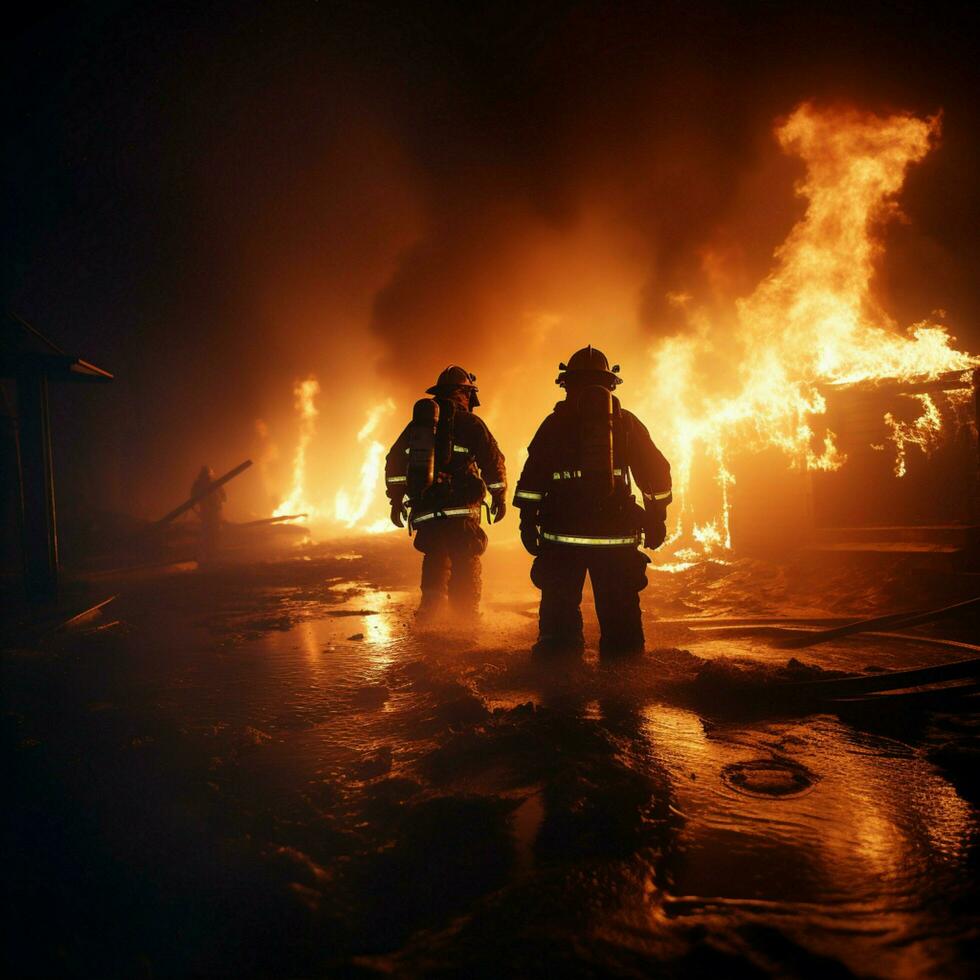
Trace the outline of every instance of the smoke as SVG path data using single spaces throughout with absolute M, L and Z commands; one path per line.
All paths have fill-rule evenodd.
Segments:
M 269 485 L 288 489 L 297 433 L 291 394 L 296 380 L 315 375 L 322 389 L 307 471 L 326 499 L 357 481 L 357 464 L 341 469 L 369 409 L 390 397 L 406 411 L 385 414 L 372 438 L 392 439 L 411 403 L 445 365 L 458 362 L 477 373 L 486 417 L 513 463 L 553 398 L 556 363 L 582 344 L 594 342 L 623 364 L 625 402 L 648 369 L 652 341 L 698 329 L 692 309 L 722 325 L 765 273 L 803 205 L 792 189 L 803 170 L 773 140 L 773 122 L 807 99 L 944 116 L 943 144 L 913 176 L 902 202 L 908 223 L 890 226 L 877 297 L 898 323 L 917 322 L 941 305 L 963 345 L 978 349 L 976 207 L 977 131 L 974 60 L 967 55 L 975 15 L 881 5 L 619 4 L 259 4 L 239 3 L 178 10 L 120 5 L 56 13 L 25 26 L 8 85 L 23 95 L 12 177 L 18 189 L 6 282 L 9 301 L 67 347 L 115 371 L 120 381 L 106 395 L 73 392 L 56 421 L 64 471 L 108 505 L 153 514 L 178 498 L 203 459 L 221 469 L 259 451 L 253 421 L 261 417 L 279 454 L 266 460 Z M 243 477 L 229 507 L 268 514 L 270 497 Z M 82 469 L 119 477 L 77 479 Z M 715 352 L 723 384 L 726 350 Z M 93 447 L 83 462 L 70 445 Z
M 628 240 L 633 262 L 617 277 L 624 286 L 640 265 L 643 279 L 629 310 L 636 333 L 659 337 L 686 328 L 680 297 L 695 296 L 721 310 L 765 274 L 775 248 L 799 215 L 792 187 L 799 165 L 782 155 L 772 136 L 773 122 L 803 100 L 840 100 L 886 111 L 894 103 L 927 115 L 943 103 L 936 84 L 924 85 L 920 67 L 892 59 L 899 36 L 915 26 L 900 11 L 886 24 L 872 10 L 864 23 L 802 9 L 792 18 L 736 6 L 708 5 L 692 12 L 668 3 L 653 11 L 585 4 L 542 22 L 508 23 L 505 29 L 461 16 L 444 34 L 463 39 L 467 69 L 442 91 L 438 117 L 416 107 L 399 137 L 420 165 L 425 211 L 424 234 L 407 252 L 375 301 L 372 328 L 388 347 L 381 369 L 397 375 L 434 368 L 433 339 L 451 338 L 459 358 L 505 363 L 512 331 L 530 305 L 573 316 L 583 287 L 579 269 L 547 270 L 536 260 L 536 249 L 549 246 L 557 266 L 599 219 L 608 238 Z M 918 36 L 919 53 L 928 59 L 929 31 Z M 928 311 L 899 310 L 897 319 L 915 320 Z M 875 40 L 852 61 L 861 34 Z M 405 349 L 404 337 L 426 339 Z

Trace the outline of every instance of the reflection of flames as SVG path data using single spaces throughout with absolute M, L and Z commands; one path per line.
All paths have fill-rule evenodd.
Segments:
M 776 131 L 782 148 L 803 158 L 808 170 L 797 191 L 809 201 L 806 212 L 776 252 L 776 267 L 735 309 L 739 391 L 733 396 L 712 399 L 697 372 L 698 362 L 715 352 L 710 322 L 697 311 L 692 311 L 693 336 L 670 338 L 656 349 L 650 416 L 660 418 L 668 453 L 675 462 L 675 496 L 680 502 L 680 526 L 671 537 L 681 540 L 686 525 L 706 554 L 720 545 L 730 546 L 728 492 L 734 479 L 726 463 L 736 451 L 782 450 L 794 468 L 835 471 L 845 462 L 832 432 L 814 433 L 809 420 L 826 410 L 819 386 L 891 379 L 933 378 L 950 371 L 966 371 L 980 361 L 955 350 L 944 327 L 927 321 L 915 325 L 903 336 L 874 301 L 869 286 L 880 247 L 873 226 L 895 212 L 892 199 L 902 186 L 908 165 L 924 157 L 938 131 L 938 120 L 899 115 L 883 118 L 850 110 L 822 111 L 803 103 Z M 929 395 L 920 395 L 924 414 L 911 424 L 886 416 L 896 454 L 895 475 L 905 474 L 907 445 L 931 449 L 942 426 L 941 413 Z M 721 491 L 720 515 L 706 524 L 695 526 L 688 492 L 695 455 L 710 459 Z M 676 297 L 677 304 L 687 309 L 688 297 Z
M 294 402 L 299 418 L 299 436 L 293 464 L 292 486 L 288 495 L 272 514 L 276 517 L 301 513 L 306 513 L 311 520 L 317 516 L 317 509 L 308 501 L 305 490 L 307 466 L 307 451 L 315 430 L 315 421 L 318 413 L 315 404 L 315 398 L 320 389 L 317 380 L 312 378 L 297 382 L 294 388 Z

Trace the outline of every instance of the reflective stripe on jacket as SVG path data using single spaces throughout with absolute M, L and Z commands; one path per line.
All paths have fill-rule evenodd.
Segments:
M 628 546 L 638 546 L 641 542 L 641 536 L 637 534 L 615 537 L 596 537 L 556 534 L 544 531 L 541 536 L 544 540 L 556 543 L 577 546 L 609 547 Z
M 414 527 L 429 520 L 468 517 L 479 522 L 481 515 L 481 507 L 461 507 L 459 508 L 445 508 L 440 510 L 419 512 L 413 511 L 410 515 L 410 525 Z

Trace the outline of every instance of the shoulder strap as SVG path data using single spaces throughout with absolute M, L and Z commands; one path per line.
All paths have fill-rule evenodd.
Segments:
M 437 464 L 444 468 L 448 467 L 453 457 L 453 446 L 455 430 L 455 406 L 451 400 L 440 403 L 440 416 L 436 434 L 436 442 Z

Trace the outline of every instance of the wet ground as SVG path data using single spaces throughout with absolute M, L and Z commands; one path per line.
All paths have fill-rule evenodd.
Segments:
M 965 656 L 928 642 L 854 637 L 792 655 L 765 636 L 697 629 L 691 618 L 867 615 L 937 598 L 906 567 L 860 571 L 740 562 L 653 573 L 644 600 L 649 652 L 641 662 L 599 664 L 594 617 L 587 617 L 588 652 L 582 662 L 532 662 L 536 595 L 526 583 L 526 558 L 502 548 L 487 561 L 488 594 L 483 624 L 416 632 L 411 618 L 418 558 L 400 537 L 309 549 L 292 558 L 198 571 L 189 565 L 94 587 L 121 593 L 99 621 L 3 651 L 3 737 L 12 795 L 5 808 L 7 975 L 131 976 L 218 975 L 599 975 L 968 976 L 977 951 L 977 714 L 853 707 L 804 713 L 757 694 L 775 679 L 815 675 L 811 667 L 851 672 L 935 664 Z

